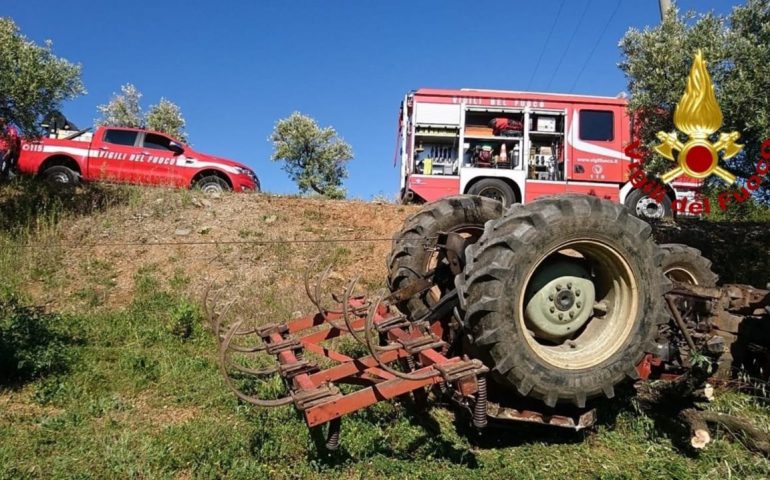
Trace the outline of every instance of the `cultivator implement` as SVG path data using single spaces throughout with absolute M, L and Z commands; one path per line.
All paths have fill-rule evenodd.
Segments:
M 221 370 L 228 385 L 240 400 L 261 407 L 293 405 L 300 411 L 309 427 L 316 427 L 329 423 L 327 448 L 334 449 L 339 443 L 340 417 L 381 402 L 411 394 L 417 407 L 424 406 L 429 389 L 433 387 L 469 413 L 476 428 L 486 427 L 488 419 L 545 424 L 579 430 L 595 423 L 595 411 L 591 409 L 568 415 L 517 408 L 489 400 L 486 375 L 489 370 L 481 361 L 463 356 L 448 356 L 449 344 L 445 341 L 442 323 L 426 321 L 412 322 L 392 308 L 392 304 L 406 295 L 417 294 L 431 286 L 429 282 L 387 295 L 381 294 L 371 298 L 352 295 L 357 282 L 352 280 L 341 295 L 331 295 L 338 305 L 332 309 L 324 308 L 320 300 L 321 283 L 328 278 L 328 268 L 312 290 L 306 277 L 305 290 L 318 312 L 283 323 L 274 323 L 248 328 L 240 320 L 225 328 L 221 320 L 227 316 L 229 305 L 218 314 L 206 305 L 213 328 L 220 333 L 219 357 Z M 288 394 L 279 398 L 265 399 L 243 392 L 233 375 L 261 380 L 278 375 L 282 380 Z M 342 353 L 332 345 L 335 339 L 351 338 L 369 354 L 353 358 Z M 256 355 L 270 355 L 276 358 L 275 366 L 264 368 L 249 368 L 236 358 Z M 345 393 L 339 387 L 345 384 L 361 387 Z

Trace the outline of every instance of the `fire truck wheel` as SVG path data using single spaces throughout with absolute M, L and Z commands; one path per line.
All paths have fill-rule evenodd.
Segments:
M 401 231 L 394 236 L 391 254 L 388 259 L 388 284 L 391 292 L 403 288 L 432 271 L 436 270 L 432 279 L 435 285 L 431 290 L 414 296 L 398 304 L 398 308 L 415 321 L 427 313 L 430 306 L 435 304 L 444 293 L 454 289 L 454 277 L 445 258 L 440 258 L 434 248 L 438 232 L 456 232 L 466 237 L 469 242 L 474 242 L 482 235 L 485 223 L 501 216 L 503 211 L 502 204 L 487 198 L 465 195 L 448 197 L 426 204 L 415 214 L 407 218 Z
M 231 189 L 228 183 L 220 177 L 215 175 L 211 175 L 202 178 L 195 183 L 194 187 L 199 189 L 206 194 L 211 194 L 222 193 Z
M 561 402 L 570 402 L 582 408 L 588 399 L 600 396 L 614 397 L 614 386 L 628 378 L 638 378 L 636 366 L 646 354 L 655 351 L 655 338 L 660 324 L 665 323 L 664 294 L 672 287 L 661 268 L 663 253 L 651 238 L 651 227 L 645 222 L 632 216 L 620 204 L 590 196 L 567 195 L 540 199 L 526 205 L 514 205 L 500 218 L 486 224 L 483 236 L 466 250 L 467 262 L 464 273 L 455 278 L 465 325 L 472 343 L 469 353 L 476 355 L 491 369 L 493 377 L 500 385 L 517 391 L 522 395 L 543 400 L 550 408 Z
M 716 286 L 719 278 L 711 269 L 712 262 L 706 258 L 702 256 L 700 251 L 694 248 L 681 244 L 662 244 L 661 247 L 665 254 L 662 265 L 664 273 L 670 280 L 689 284 L 707 287 L 712 287 Z
M 509 184 L 502 180 L 491 178 L 485 178 L 472 185 L 468 191 L 468 194 L 473 195 L 477 195 L 495 200 L 502 203 L 504 207 L 510 207 L 516 200 L 515 193 Z
M 53 166 L 45 170 L 42 174 L 42 176 L 46 182 L 54 186 L 60 187 L 64 186 L 68 187 L 77 185 L 79 178 L 77 173 L 71 169 L 65 166 L 57 165 L 59 166 Z
M 672 200 L 667 196 L 660 202 L 650 197 L 641 190 L 635 189 L 626 197 L 625 206 L 630 210 L 632 214 L 644 220 L 654 220 L 669 219 L 673 218 Z

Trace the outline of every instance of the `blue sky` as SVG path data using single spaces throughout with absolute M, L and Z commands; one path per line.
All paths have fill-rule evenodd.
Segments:
M 81 65 L 88 94 L 64 105 L 64 114 L 79 126 L 89 126 L 97 115 L 96 106 L 105 102 L 125 83 L 133 83 L 143 92 L 145 108 L 165 96 L 180 106 L 187 120 L 190 139 L 196 149 L 241 161 L 255 168 L 266 191 L 291 194 L 297 190 L 277 163 L 270 161 L 271 146 L 267 140 L 275 121 L 297 110 L 315 117 L 321 125 L 332 125 L 354 149 L 355 159 L 349 164 L 350 176 L 345 183 L 351 197 L 368 199 L 377 194 L 393 198 L 399 186 L 397 170 L 393 167 L 398 106 L 404 94 L 419 87 L 483 88 L 615 95 L 625 89 L 625 78 L 616 66 L 620 58 L 617 42 L 629 27 L 643 28 L 659 22 L 658 0 L 610 0 L 468 1 L 400 0 L 256 1 L 144 0 L 69 3 L 49 0 L 2 0 L 0 15 L 13 17 L 26 36 L 38 42 L 53 39 L 55 53 Z M 680 9 L 727 13 L 736 2 L 712 0 L 680 0 Z M 555 17 L 556 24 L 549 42 L 545 42 Z

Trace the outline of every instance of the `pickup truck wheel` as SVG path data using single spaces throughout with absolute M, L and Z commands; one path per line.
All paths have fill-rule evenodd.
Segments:
M 57 165 L 59 166 L 53 166 L 45 170 L 42 174 L 42 176 L 46 182 L 53 186 L 58 186 L 60 187 L 64 186 L 69 187 L 77 185 L 79 179 L 77 173 L 71 169 L 65 166 Z
M 227 182 L 223 179 L 215 175 L 211 175 L 202 178 L 195 183 L 194 187 L 200 189 L 203 193 L 210 194 L 222 193 L 231 189 Z

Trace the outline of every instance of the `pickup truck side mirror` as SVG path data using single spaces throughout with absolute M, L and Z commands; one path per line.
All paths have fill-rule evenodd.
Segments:
M 180 155 L 180 154 L 184 153 L 184 149 L 182 145 L 176 142 L 172 141 L 170 142 L 169 143 L 169 147 L 172 152 L 176 155 Z

